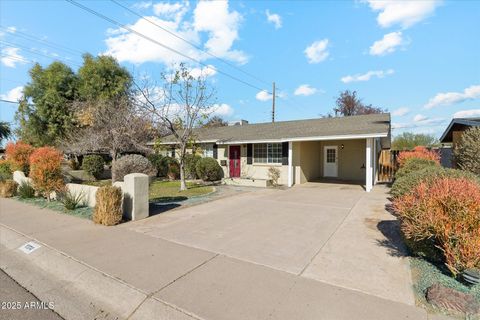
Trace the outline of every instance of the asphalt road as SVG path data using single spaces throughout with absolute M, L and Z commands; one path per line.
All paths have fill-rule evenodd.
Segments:
M 64 319 L 53 311 L 48 309 L 44 309 L 44 307 L 48 307 L 48 304 L 43 304 L 33 295 L 28 291 L 22 287 L 4 272 L 0 269 L 0 320 L 62 320 Z

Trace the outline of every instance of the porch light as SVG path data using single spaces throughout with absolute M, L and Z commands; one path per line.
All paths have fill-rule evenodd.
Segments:
M 344 149 L 344 144 L 341 144 L 341 149 Z

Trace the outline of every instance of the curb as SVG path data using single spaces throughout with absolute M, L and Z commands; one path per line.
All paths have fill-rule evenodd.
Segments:
M 147 319 L 188 320 L 200 318 L 181 309 L 150 296 L 138 289 L 120 280 L 102 272 L 55 249 L 45 244 L 0 223 L 0 268 L 21 285 L 36 296 L 40 300 L 46 302 L 53 302 L 55 312 L 67 320 L 100 319 L 110 320 L 119 319 L 132 319 L 136 320 Z M 23 252 L 20 247 L 32 241 L 41 246 L 28 253 Z

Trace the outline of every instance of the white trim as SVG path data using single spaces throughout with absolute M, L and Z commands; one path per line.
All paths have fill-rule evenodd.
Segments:
M 374 133 L 372 134 L 345 135 L 323 136 L 300 137 L 296 138 L 288 138 L 272 139 L 262 140 L 226 141 L 217 141 L 216 143 L 220 145 L 225 144 L 225 145 L 232 144 L 237 144 L 260 143 L 277 143 L 286 142 L 293 141 L 291 142 L 300 141 L 323 141 L 328 140 L 361 139 L 383 137 L 388 137 L 388 133 Z
M 372 143 L 373 139 L 372 138 L 368 138 L 367 140 L 366 138 L 366 152 L 365 165 L 366 177 L 365 188 L 367 192 L 371 191 L 373 187 L 372 178 L 373 178 L 372 173 Z
M 343 135 L 321 136 L 312 136 L 292 138 L 267 139 L 259 140 L 245 140 L 231 141 L 209 140 L 202 140 L 194 141 L 197 143 L 214 143 L 218 145 L 234 145 L 238 144 L 259 143 L 279 143 L 293 141 L 291 142 L 300 141 L 316 141 L 335 140 L 362 139 L 373 138 L 388 137 L 388 132 L 386 133 L 357 134 L 355 135 Z M 176 142 L 161 142 L 158 144 L 163 144 L 167 145 L 176 144 Z M 154 143 L 147 143 L 147 145 L 154 145 Z
M 293 163 L 292 165 L 293 157 L 293 147 L 292 149 L 293 144 L 290 140 L 288 143 L 288 187 L 292 187 L 293 185 Z
M 377 165 L 377 139 L 373 139 L 373 185 L 376 185 L 377 183 L 377 171 L 376 173 Z

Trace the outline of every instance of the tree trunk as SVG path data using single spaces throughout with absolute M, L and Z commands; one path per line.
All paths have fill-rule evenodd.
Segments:
M 185 168 L 184 161 L 182 158 L 180 161 L 180 191 L 184 191 L 187 190 L 186 181 Z
M 112 182 L 112 186 L 116 181 L 116 176 L 115 172 L 114 167 L 116 160 L 116 154 L 112 154 L 111 156 L 112 156 L 111 170 Z

